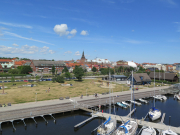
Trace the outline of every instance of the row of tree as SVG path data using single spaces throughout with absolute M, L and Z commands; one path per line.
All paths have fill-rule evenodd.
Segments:
M 29 66 L 19 66 L 15 69 L 10 69 L 8 72 L 8 73 L 13 74 L 29 74 L 29 72 L 32 72 L 32 68 Z

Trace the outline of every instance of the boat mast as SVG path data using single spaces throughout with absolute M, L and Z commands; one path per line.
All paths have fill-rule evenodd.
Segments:
M 132 102 L 132 92 L 133 80 L 133 70 L 132 72 L 132 79 L 131 83 L 132 81 L 131 86 L 131 100 Z M 132 103 L 131 101 L 130 104 L 130 114 L 131 112 Z M 131 114 L 130 117 L 131 119 Z
M 154 68 L 154 97 L 155 95 L 155 66 Z M 155 106 L 155 97 L 154 99 L 154 108 Z
M 110 82 L 110 76 L 111 78 L 110 74 L 110 70 L 109 72 L 109 95 L 110 93 L 109 98 L 109 114 L 111 114 L 111 95 Z

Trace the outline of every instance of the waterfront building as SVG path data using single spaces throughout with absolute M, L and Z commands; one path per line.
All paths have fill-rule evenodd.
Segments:
M 177 74 L 173 73 L 164 73 L 160 72 L 162 73 L 158 72 L 155 72 L 155 79 L 158 80 L 165 80 L 171 82 L 178 82 L 178 78 Z M 151 72 L 149 75 L 150 78 L 153 79 L 154 79 L 154 72 Z
M 151 84 L 151 79 L 148 75 L 147 73 L 136 73 L 134 74 L 133 75 L 133 84 L 136 85 L 140 85 Z M 127 84 L 132 84 L 132 75 L 130 75 L 127 79 Z

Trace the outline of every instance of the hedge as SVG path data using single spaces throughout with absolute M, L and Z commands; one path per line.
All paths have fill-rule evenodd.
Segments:
M 30 74 L 0 74 L 0 77 L 5 77 L 18 76 L 25 76 Z

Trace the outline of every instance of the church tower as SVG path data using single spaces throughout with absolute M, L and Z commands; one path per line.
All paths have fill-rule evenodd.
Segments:
M 84 55 L 84 50 L 81 58 L 81 62 L 84 63 L 86 59 Z

